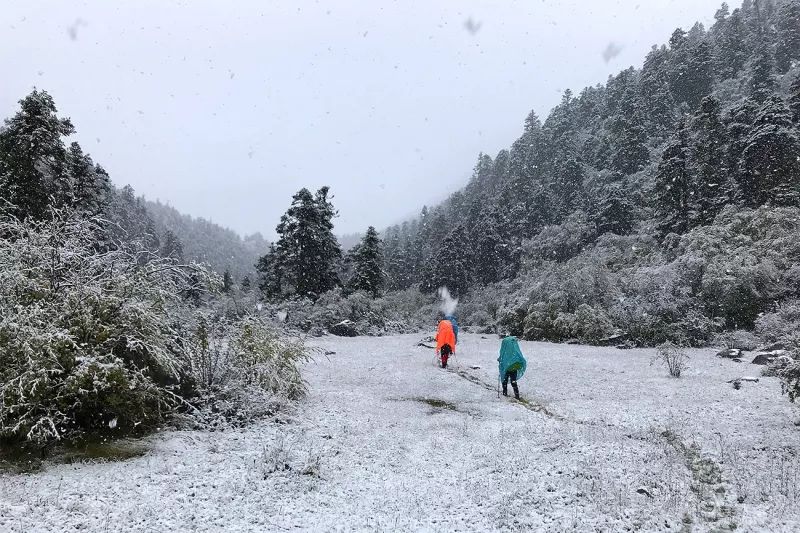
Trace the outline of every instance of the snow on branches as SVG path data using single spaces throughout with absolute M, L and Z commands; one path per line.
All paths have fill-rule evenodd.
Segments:
M 186 354 L 176 328 L 187 307 L 185 294 L 192 284 L 212 283 L 215 276 L 199 265 L 182 266 L 133 245 L 101 247 L 104 221 L 84 219 L 65 210 L 53 210 L 51 216 L 41 221 L 22 221 L 0 212 L 0 437 L 15 440 L 23 439 L 39 445 L 76 437 L 84 433 L 107 430 L 113 419 L 118 432 L 158 423 L 179 401 L 171 390 L 180 384 Z

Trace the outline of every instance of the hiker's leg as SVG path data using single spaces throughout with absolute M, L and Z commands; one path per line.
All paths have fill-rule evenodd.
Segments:
M 502 391 L 504 396 L 507 396 L 507 390 L 509 378 L 509 372 L 505 372 L 502 382 Z
M 510 376 L 512 388 L 513 388 L 515 397 L 516 399 L 520 399 L 520 397 L 517 380 L 517 371 L 515 370 L 508 373 L 509 377 Z

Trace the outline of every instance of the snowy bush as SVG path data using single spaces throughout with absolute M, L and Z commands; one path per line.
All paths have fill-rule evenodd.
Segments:
M 559 328 L 556 324 L 556 320 L 560 316 L 555 305 L 543 302 L 540 302 L 532 305 L 524 316 L 524 330 L 523 337 L 527 340 L 544 340 L 557 341 L 564 340 L 561 331 L 563 327 Z
M 600 308 L 594 308 L 586 304 L 582 304 L 577 310 L 575 314 L 575 320 L 573 328 L 573 336 L 577 338 L 582 342 L 589 344 L 595 344 L 615 333 L 615 330 L 608 316 L 604 310 Z
M 528 261 L 556 261 L 563 262 L 579 254 L 587 244 L 593 241 L 596 233 L 594 226 L 589 220 L 585 212 L 581 211 L 574 211 L 562 224 L 545 227 L 532 239 L 526 245 L 526 255 Z
M 482 287 L 477 287 L 469 292 L 459 300 L 458 311 L 459 323 L 468 326 L 477 326 L 482 328 L 486 328 L 493 331 L 498 321 L 498 315 L 501 305 L 501 298 L 507 290 L 504 283 L 498 283 L 489 285 Z
M 512 307 L 501 310 L 500 313 L 498 323 L 500 331 L 507 334 L 528 339 L 530 338 L 525 335 L 526 329 L 526 320 L 527 314 L 524 307 Z
M 159 423 L 180 402 L 175 393 L 182 381 L 185 356 L 176 328 L 185 307 L 183 295 L 191 282 L 215 281 L 202 266 L 180 267 L 170 260 L 161 259 L 140 248 L 97 250 L 97 237 L 104 231 L 99 222 L 76 218 L 63 211 L 53 211 L 51 220 L 24 223 L 7 216 L 0 216 L 0 437 L 11 440 L 22 440 L 42 445 L 92 432 L 113 430 L 122 433 Z
M 789 400 L 794 403 L 800 395 L 800 360 L 795 360 L 779 372 L 779 376 L 781 379 L 783 393 L 788 394 Z
M 308 359 L 308 353 L 302 341 L 281 333 L 262 319 L 254 316 L 232 319 L 216 316 L 202 316 L 198 320 L 188 346 L 190 371 L 199 393 L 198 402 L 201 406 L 201 422 L 215 424 L 222 421 L 244 422 L 271 414 L 286 406 L 288 401 L 298 399 L 306 394 L 307 387 L 300 372 L 300 365 Z
M 781 377 L 784 371 L 795 362 L 795 359 L 787 355 L 781 355 L 768 362 L 766 366 L 762 369 L 761 374 L 762 376 L 773 377 Z
M 772 312 L 761 315 L 756 321 L 756 333 L 764 342 L 769 344 L 776 343 L 782 343 L 788 348 L 800 348 L 800 300 L 791 300 L 781 304 Z
M 757 336 L 751 332 L 744 330 L 736 330 L 718 334 L 714 339 L 713 344 L 729 349 L 738 349 L 746 351 L 751 351 L 756 349 L 759 344 L 759 340 Z
M 661 362 L 667 368 L 670 375 L 675 378 L 679 378 L 687 367 L 688 357 L 683 349 L 679 346 L 670 342 L 668 342 L 659 346 L 652 362 Z
M 414 332 L 435 327 L 438 307 L 434 296 L 422 294 L 417 288 L 393 292 L 376 299 L 361 291 L 346 295 L 339 287 L 323 294 L 315 301 L 307 299 L 297 299 L 284 301 L 278 304 L 268 304 L 269 312 L 274 315 L 280 312 L 287 315 L 286 323 L 290 328 L 310 333 L 321 332 L 345 320 L 351 321 L 360 335 L 382 335 L 388 333 Z

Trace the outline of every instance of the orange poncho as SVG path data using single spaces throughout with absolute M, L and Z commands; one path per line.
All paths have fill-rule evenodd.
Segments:
M 452 352 L 455 353 L 456 343 L 455 336 L 451 322 L 447 320 L 443 320 L 439 322 L 437 335 L 436 336 L 436 348 L 437 352 L 441 351 L 442 346 L 449 344 L 452 349 Z

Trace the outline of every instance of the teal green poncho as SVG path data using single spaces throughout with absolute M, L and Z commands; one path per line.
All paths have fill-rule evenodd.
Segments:
M 503 339 L 501 344 L 500 353 L 498 358 L 500 379 L 502 380 L 507 372 L 517 370 L 517 380 L 521 379 L 525 372 L 527 364 L 526 360 L 521 351 L 517 338 L 512 336 L 508 336 Z

